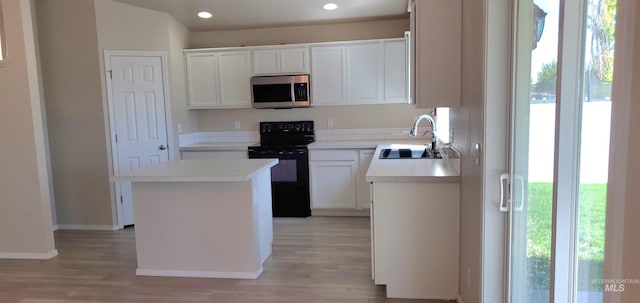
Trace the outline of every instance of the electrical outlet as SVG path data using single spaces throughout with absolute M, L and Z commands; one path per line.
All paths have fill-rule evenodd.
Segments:
M 178 132 L 179 134 L 182 133 L 182 124 L 180 123 L 177 124 Z
M 334 120 L 330 118 L 327 121 L 327 127 L 329 128 L 333 128 L 334 126 Z
M 241 127 L 240 121 L 235 121 L 234 125 L 234 129 L 237 130 L 239 130 Z

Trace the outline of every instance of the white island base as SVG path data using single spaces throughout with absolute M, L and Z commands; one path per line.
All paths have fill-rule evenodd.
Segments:
M 277 160 L 236 160 L 221 161 L 175 161 L 152 168 L 156 171 L 135 171 L 115 179 L 131 181 L 135 218 L 135 231 L 138 269 L 136 275 L 154 276 L 257 279 L 263 271 L 262 263 L 270 256 L 273 238 L 270 167 L 277 164 Z M 226 170 L 226 166 L 235 166 L 238 170 Z M 190 168 L 195 170 L 191 175 Z

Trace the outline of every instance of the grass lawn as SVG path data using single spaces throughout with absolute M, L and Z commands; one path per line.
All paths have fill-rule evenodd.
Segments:
M 601 286 L 590 283 L 591 279 L 602 278 L 602 266 L 604 258 L 605 221 L 606 213 L 606 199 L 607 189 L 606 184 L 583 184 L 580 188 L 580 200 L 578 233 L 578 289 L 588 291 L 602 291 Z M 549 269 L 551 254 L 552 202 L 552 183 L 529 183 L 527 222 L 527 255 L 530 286 L 537 289 L 548 289 Z
M 582 184 L 580 190 L 579 227 L 579 259 L 604 261 L 605 218 L 606 214 L 606 184 Z M 527 256 L 546 257 L 550 258 L 552 217 L 552 183 L 529 183 L 528 200 L 528 216 L 527 220 L 528 232 Z

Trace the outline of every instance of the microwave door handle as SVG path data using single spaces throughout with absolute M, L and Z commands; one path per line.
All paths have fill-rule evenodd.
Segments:
M 291 93 L 292 105 L 296 106 L 295 105 L 296 101 L 295 96 L 295 84 L 293 81 L 291 84 Z

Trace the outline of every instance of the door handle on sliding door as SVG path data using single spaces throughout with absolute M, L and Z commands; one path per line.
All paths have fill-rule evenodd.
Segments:
M 514 183 L 518 183 L 520 191 L 519 192 L 519 198 L 514 195 L 513 199 L 514 205 L 514 211 L 522 211 L 524 206 L 524 201 L 526 197 L 525 190 L 524 182 L 524 178 L 520 175 L 516 174 L 514 176 Z
M 509 174 L 506 173 L 501 175 L 499 179 L 500 181 L 500 199 L 499 210 L 502 212 L 507 212 L 509 211 L 510 189 Z M 506 191 L 505 189 L 506 186 Z
M 526 197 L 525 191 L 524 180 L 522 176 L 515 174 L 513 180 L 514 178 L 514 183 L 518 183 L 519 191 L 514 192 L 511 186 L 510 178 L 509 174 L 505 173 L 500 176 L 500 203 L 499 208 L 501 212 L 508 212 L 510 207 L 513 206 L 513 211 L 522 211 L 524 207 L 524 201 Z

